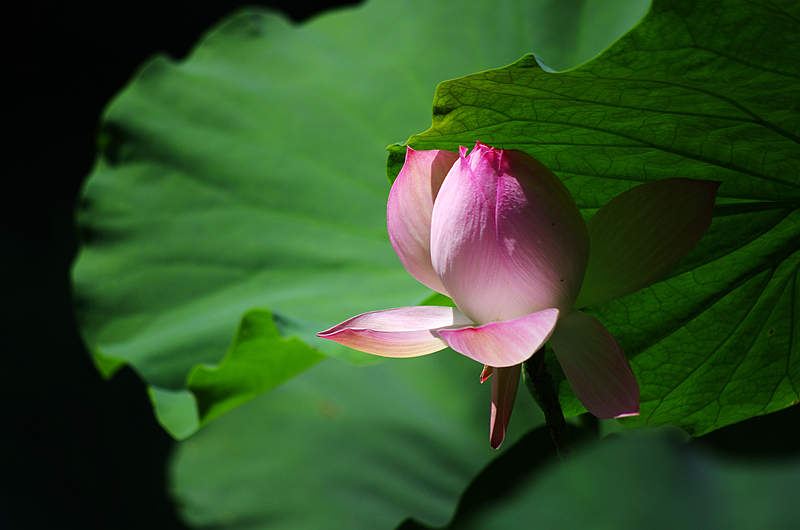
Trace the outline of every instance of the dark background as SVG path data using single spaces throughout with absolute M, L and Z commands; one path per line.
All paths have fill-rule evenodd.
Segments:
M 183 528 L 166 493 L 165 467 L 173 441 L 155 422 L 143 383 L 126 367 L 109 382 L 101 379 L 76 331 L 71 308 L 69 270 L 78 246 L 72 216 L 79 190 L 92 165 L 95 152 L 95 136 L 102 109 L 147 58 L 161 51 L 178 60 L 186 55 L 202 34 L 223 16 L 246 4 L 276 7 L 298 22 L 327 7 L 358 2 L 302 3 L 274 0 L 266 2 L 165 2 L 155 5 L 121 1 L 99 5 L 60 2 L 43 3 L 5 14 L 6 88 L 11 90 L 4 124 L 13 141 L 5 157 L 7 172 L 3 177 L 2 231 L 4 254 L 0 263 L 6 283 L 3 300 L 4 358 L 0 365 L 3 411 L 0 528 L 69 528 L 84 529 Z M 799 407 L 723 429 L 700 441 L 708 447 L 741 458 L 780 457 L 798 453 Z M 486 493 L 471 489 L 470 496 L 477 499 Z
M 5 39 L 5 87 L 11 91 L 3 125 L 12 138 L 11 148 L 4 152 L 6 172 L 2 179 L 2 220 L 4 291 L 2 329 L 6 345 L 0 369 L 3 397 L 2 466 L 0 470 L 0 528 L 97 529 L 183 528 L 166 494 L 165 468 L 172 440 L 156 423 L 143 384 L 131 369 L 124 369 L 110 381 L 104 381 L 95 369 L 75 327 L 70 298 L 69 270 L 78 245 L 73 223 L 74 204 L 95 157 L 95 137 L 102 110 L 144 61 L 160 51 L 178 60 L 184 57 L 203 34 L 222 17 L 243 6 L 261 5 L 279 10 L 299 22 L 330 6 L 358 3 L 345 1 L 312 2 L 273 0 L 262 2 L 194 2 L 166 0 L 157 4 L 138 2 L 44 2 L 3 12 Z

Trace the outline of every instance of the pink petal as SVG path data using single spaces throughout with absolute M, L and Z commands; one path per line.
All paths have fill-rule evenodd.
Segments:
M 464 327 L 456 329 L 439 329 L 436 333 L 454 350 L 481 363 L 497 368 L 516 365 L 526 360 L 546 342 L 552 333 L 558 319 L 559 309 L 550 308 L 513 320 L 491 323 L 476 327 Z
M 617 418 L 639 414 L 639 387 L 625 355 L 617 341 L 598 320 L 587 314 L 576 311 L 560 321 L 550 340 L 551 345 L 562 368 L 576 395 L 589 412 L 600 418 Z
M 440 150 L 416 151 L 408 147 L 405 162 L 390 191 L 387 206 L 387 224 L 390 241 L 396 253 L 408 272 L 421 283 L 443 294 L 447 294 L 439 278 L 432 269 L 430 255 L 430 235 L 431 213 L 436 196 L 446 175 L 458 157 L 456 153 Z
M 697 244 L 711 223 L 714 203 L 719 182 L 674 178 L 640 185 L 616 197 L 598 211 L 588 223 L 591 244 L 589 263 L 577 307 L 596 304 L 628 294 L 644 287 L 661 277 L 676 265 L 685 254 Z
M 492 381 L 490 419 L 490 444 L 493 449 L 498 449 L 504 440 L 517 392 L 521 369 L 521 364 L 505 368 L 494 368 L 494 376 Z
M 326 338 L 360 351 L 388 357 L 413 357 L 428 354 L 446 348 L 447 344 L 433 332 L 437 329 L 448 326 L 456 326 L 471 323 L 462 314 L 452 307 L 430 306 L 413 306 L 365 313 L 351 318 L 338 325 L 317 334 L 318 337 Z
M 458 307 L 475 322 L 505 321 L 550 307 L 569 308 L 578 294 L 588 254 L 588 238 L 585 225 L 573 200 L 558 178 L 541 164 L 523 152 L 498 150 L 478 143 L 468 157 L 460 156 L 446 177 L 434 204 L 431 221 L 431 255 L 433 267 Z

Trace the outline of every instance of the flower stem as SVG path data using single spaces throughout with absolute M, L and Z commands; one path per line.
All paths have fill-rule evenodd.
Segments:
M 545 420 L 558 455 L 562 456 L 568 453 L 566 423 L 552 379 L 547 369 L 545 361 L 545 348 L 543 347 L 523 363 L 524 378 L 527 388 L 545 415 Z

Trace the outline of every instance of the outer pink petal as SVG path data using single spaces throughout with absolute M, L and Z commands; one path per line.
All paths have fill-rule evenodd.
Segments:
M 675 178 L 640 185 L 616 197 L 598 211 L 588 223 L 591 244 L 589 263 L 577 306 L 582 307 L 602 302 L 628 294 L 644 287 L 665 274 L 697 243 L 710 226 L 716 194 L 720 182 Z
M 589 412 L 600 418 L 615 418 L 639 414 L 639 387 L 625 355 L 615 338 L 611 335 L 596 318 L 581 312 L 575 312 L 560 321 L 550 340 L 550 342 L 564 372 L 576 395 Z
M 491 393 L 490 428 L 490 444 L 493 449 L 498 449 L 504 440 L 517 392 L 521 369 L 521 364 L 505 368 L 494 368 Z
M 318 337 L 326 338 L 360 351 L 388 357 L 413 357 L 428 354 L 446 348 L 447 344 L 432 331 L 442 327 L 463 325 L 471 322 L 453 307 L 427 306 L 413 306 L 365 313 L 351 318 L 338 325 L 317 334 Z
M 454 350 L 481 363 L 497 368 L 516 365 L 526 360 L 550 338 L 558 319 L 559 309 L 549 308 L 514 320 L 491 323 L 476 327 L 464 327 L 457 329 L 439 329 L 436 333 Z
M 443 181 L 458 156 L 456 153 L 440 150 L 416 151 L 408 147 L 405 162 L 390 191 L 387 206 L 387 223 L 390 242 L 407 271 L 416 279 L 425 285 L 443 294 L 447 294 L 439 278 L 432 269 L 430 255 L 430 234 L 431 214 L 434 202 Z
M 550 307 L 569 308 L 578 294 L 588 256 L 588 238 L 585 225 L 571 197 L 558 178 L 526 153 L 493 149 L 479 143 L 467 158 L 462 154 L 448 174 L 434 204 L 431 223 L 431 255 L 433 267 L 458 307 L 477 323 L 508 320 Z

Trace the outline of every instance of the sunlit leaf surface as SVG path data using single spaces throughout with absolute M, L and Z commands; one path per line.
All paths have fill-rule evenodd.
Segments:
M 530 55 L 510 66 L 449 81 L 439 86 L 434 103 L 432 128 L 408 140 L 415 149 L 457 148 L 459 144 L 471 146 L 476 139 L 491 145 L 525 150 L 560 175 L 587 217 L 614 196 L 642 182 L 672 177 L 721 180 L 713 225 L 699 245 L 663 280 L 637 293 L 591 309 L 619 339 L 631 360 L 641 388 L 641 416 L 631 422 L 677 425 L 695 435 L 798 403 L 800 396 L 800 334 L 798 266 L 800 262 L 800 114 L 800 19 L 796 2 L 752 2 L 744 0 L 658 0 L 640 24 L 597 59 L 562 74 L 544 71 Z M 562 380 L 562 401 L 571 415 L 584 410 Z M 395 171 L 403 149 L 394 146 L 389 159 L 390 175 Z
M 160 421 L 175 437 L 185 437 L 212 417 L 308 368 L 317 357 L 293 342 L 281 342 L 280 337 L 297 337 L 321 352 L 362 363 L 377 359 L 314 337 L 314 333 L 359 312 L 418 303 L 427 291 L 405 272 L 389 245 L 385 227 L 384 147 L 428 122 L 433 88 L 441 80 L 512 62 L 527 50 L 536 50 L 555 66 L 568 66 L 592 57 L 638 19 L 647 2 L 607 2 L 600 18 L 591 2 L 504 1 L 474 4 L 468 9 L 456 1 L 375 2 L 363 7 L 325 15 L 297 28 L 278 15 L 253 10 L 237 14 L 209 33 L 185 61 L 177 63 L 162 57 L 149 62 L 109 107 L 103 120 L 100 156 L 86 186 L 78 215 L 84 241 L 73 274 L 79 324 L 101 370 L 108 374 L 127 362 L 146 380 Z M 276 326 L 261 325 L 271 338 L 256 348 L 230 347 L 242 318 L 249 309 L 269 309 Z M 202 367 L 219 362 L 228 350 L 231 360 L 223 371 Z
M 444 524 L 452 515 L 459 495 L 475 474 L 496 454 L 488 444 L 489 386 L 478 384 L 479 367 L 472 361 L 449 350 L 437 355 L 381 363 L 356 369 L 342 362 L 326 361 L 270 392 L 220 417 L 180 445 L 173 462 L 172 483 L 187 522 L 198 528 L 252 529 L 259 528 L 392 528 L 411 515 L 430 524 Z M 532 401 L 520 395 L 506 446 L 542 418 Z
M 172 485 L 187 521 L 200 528 L 390 528 L 409 515 L 433 525 L 446 523 L 465 484 L 492 457 L 487 441 L 488 389 L 477 385 L 478 366 L 448 351 L 433 357 L 357 367 L 333 360 L 318 363 L 322 353 L 365 365 L 372 359 L 314 338 L 312 333 L 362 311 L 416 303 L 429 293 L 405 273 L 389 247 L 386 232 L 382 148 L 429 122 L 431 92 L 437 82 L 515 61 L 525 52 L 536 52 L 550 68 L 567 68 L 592 57 L 638 19 L 644 10 L 603 2 L 604 9 L 579 2 L 506 2 L 464 5 L 457 2 L 376 2 L 293 27 L 279 16 L 258 11 L 241 12 L 210 32 L 185 62 L 159 58 L 148 64 L 110 106 L 103 122 L 100 157 L 83 195 L 78 218 L 85 242 L 74 271 L 78 318 L 100 369 L 108 375 L 127 362 L 147 381 L 159 420 L 175 437 L 187 437 L 207 421 L 221 416 L 177 448 Z M 798 179 L 798 73 L 797 9 L 733 2 L 659 2 L 648 20 L 598 59 L 563 74 L 546 73 L 529 57 L 508 67 L 442 84 L 434 105 L 433 130 L 411 140 L 417 148 L 471 146 L 476 138 L 498 146 L 524 148 L 563 176 L 588 216 L 607 200 L 638 182 L 678 175 L 724 181 L 711 233 L 668 279 L 640 293 L 592 310 L 622 339 L 642 385 L 643 421 L 675 423 L 697 433 L 796 402 L 800 378 L 797 351 Z M 521 398 L 511 424 L 512 440 L 539 418 Z M 561 393 L 572 414 L 580 410 L 564 384 Z M 273 391 L 222 415 L 267 389 Z

